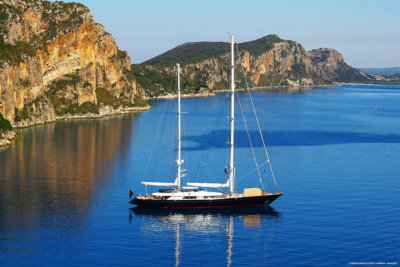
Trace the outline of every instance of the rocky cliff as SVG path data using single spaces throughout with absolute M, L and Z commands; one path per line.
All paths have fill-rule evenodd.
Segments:
M 307 51 L 297 42 L 282 39 L 275 35 L 269 35 L 257 40 L 238 44 L 237 47 L 241 57 L 235 60 L 238 81 L 237 86 L 244 88 L 245 82 L 242 73 L 242 65 L 248 81 L 249 87 L 280 86 L 312 86 L 337 82 L 363 82 L 373 80 L 373 77 L 351 67 L 345 63 L 341 54 L 332 49 L 319 49 Z M 135 76 L 138 83 L 138 87 L 143 89 L 149 97 L 169 94 L 174 92 L 175 63 L 179 62 L 182 67 L 182 82 L 183 90 L 187 93 L 205 93 L 227 88 L 229 84 L 230 58 L 230 44 L 222 42 L 199 42 L 195 43 L 186 43 L 150 60 L 138 65 L 134 65 Z
M 103 26 L 95 22 L 88 8 L 80 4 L 31 0 L 0 0 L 0 113 L 15 126 L 24 126 L 51 121 L 67 115 L 92 113 L 99 114 L 107 107 L 116 108 L 144 104 L 136 87 L 136 81 L 131 70 L 130 57 L 126 52 L 119 50 L 112 36 L 104 30 Z
M 1 113 L 0 114 L 0 147 L 10 144 L 10 141 L 15 138 L 15 133 L 12 128 L 11 124 L 8 120 L 4 119 Z
M 346 64 L 341 54 L 337 51 L 333 49 L 321 49 L 315 49 L 307 52 L 307 54 L 311 60 L 315 68 L 316 73 L 322 78 L 327 81 L 348 82 L 365 82 L 372 81 L 373 77 L 360 70 L 354 68 Z
M 342 55 L 333 49 L 324 49 L 320 48 L 309 51 L 307 53 L 311 60 L 315 68 L 316 73 L 322 78 L 328 81 L 350 83 L 360 83 L 383 84 L 400 84 L 400 74 L 386 75 L 380 75 L 376 74 L 372 75 L 368 74 L 362 70 L 353 68 L 345 63 L 343 59 Z

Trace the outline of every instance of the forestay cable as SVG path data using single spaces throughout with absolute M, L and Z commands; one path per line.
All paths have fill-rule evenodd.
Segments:
M 236 94 L 241 111 L 244 123 L 248 137 L 252 153 L 254 161 L 256 165 L 256 167 L 260 181 L 263 191 L 265 191 L 262 180 L 261 175 L 259 169 L 259 168 L 256 157 L 252 143 L 249 131 L 247 125 L 247 124 L 243 110 L 241 102 L 238 94 Z
M 248 85 L 247 78 L 245 74 L 241 56 L 238 49 L 238 47 L 236 44 L 236 48 L 237 52 L 240 62 L 241 69 L 245 80 L 246 90 L 248 91 L 249 97 L 252 107 L 253 111 L 257 124 L 260 135 L 262 142 L 269 166 L 273 179 L 275 185 L 276 191 L 277 192 L 279 192 L 272 167 L 267 150 L 265 143 L 260 126 L 258 118 L 254 105 L 253 100 L 251 95 L 249 86 Z
M 258 169 L 256 168 L 254 168 L 254 169 L 250 171 L 244 175 L 243 175 L 237 179 L 236 180 L 236 181 L 240 181 L 252 173 Z M 264 163 L 258 165 L 259 168 L 262 167 L 262 166 L 267 164 L 267 161 L 262 162 Z

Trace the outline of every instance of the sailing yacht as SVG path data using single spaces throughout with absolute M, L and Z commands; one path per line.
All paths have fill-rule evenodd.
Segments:
M 178 77 L 178 153 L 176 162 L 177 168 L 177 177 L 173 183 L 153 182 L 141 182 L 147 186 L 168 187 L 168 189 L 161 189 L 157 192 L 152 193 L 151 195 L 137 196 L 130 200 L 130 203 L 141 207 L 171 209 L 221 209 L 230 208 L 253 207 L 268 205 L 284 193 L 278 191 L 276 186 L 276 192 L 272 193 L 264 192 L 258 188 L 245 188 L 243 193 L 235 193 L 235 174 L 234 151 L 235 104 L 234 55 L 234 47 L 235 43 L 234 36 L 231 34 L 231 82 L 230 91 L 231 113 L 229 118 L 231 122 L 230 141 L 230 153 L 229 176 L 225 183 L 187 183 L 186 187 L 181 187 L 181 178 L 183 177 L 181 165 L 185 162 L 181 157 L 181 113 L 180 74 L 180 67 L 177 63 Z M 229 193 L 225 193 L 213 191 L 209 191 L 210 188 L 229 188 Z

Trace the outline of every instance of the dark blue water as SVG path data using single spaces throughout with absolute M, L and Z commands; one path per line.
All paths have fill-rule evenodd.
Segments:
M 171 181 L 176 173 L 173 166 L 176 128 L 175 100 L 152 102 L 153 110 L 144 113 L 112 117 L 101 120 L 80 120 L 54 123 L 18 130 L 19 137 L 10 147 L 0 150 L 0 265 L 52 265 L 235 266 L 347 266 L 351 263 L 400 263 L 400 86 L 346 86 L 304 91 L 274 90 L 253 92 L 253 96 L 279 188 L 285 194 L 271 205 L 272 209 L 223 212 L 187 213 L 165 213 L 131 210 L 127 200 L 130 187 L 136 194 L 146 192 L 140 181 Z M 183 99 L 182 108 L 189 113 L 183 117 L 184 168 L 188 174 L 184 181 L 224 182 L 224 167 L 227 163 L 227 138 L 225 112 L 229 104 L 223 95 L 209 98 Z M 261 186 L 254 165 L 245 127 L 238 121 L 236 140 L 237 191 L 242 192 L 243 188 Z M 261 164 L 265 162 L 262 143 L 257 137 L 257 127 L 249 112 L 249 100 L 241 92 L 241 103 L 249 116 L 248 125 L 256 156 Z M 271 175 L 264 164 L 261 168 L 265 190 L 274 190 Z M 238 108 L 237 118 L 242 118 Z

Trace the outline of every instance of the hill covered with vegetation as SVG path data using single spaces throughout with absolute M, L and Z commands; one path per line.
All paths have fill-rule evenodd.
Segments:
M 250 87 L 283 86 L 313 86 L 344 82 L 365 83 L 374 82 L 376 78 L 346 64 L 341 54 L 333 49 L 318 49 L 307 51 L 298 42 L 282 39 L 276 35 L 268 35 L 256 40 L 236 44 L 241 58 L 236 54 L 237 87 L 245 87 L 244 76 L 240 73 L 243 69 Z M 175 79 L 176 75 L 176 69 L 175 65 L 178 61 L 182 67 L 182 88 L 185 93 L 200 93 L 205 92 L 209 93 L 218 90 L 226 89 L 229 85 L 230 57 L 230 42 L 189 42 L 176 47 L 141 64 L 132 65 L 138 87 L 142 89 L 148 97 L 152 97 L 174 93 L 176 89 Z

